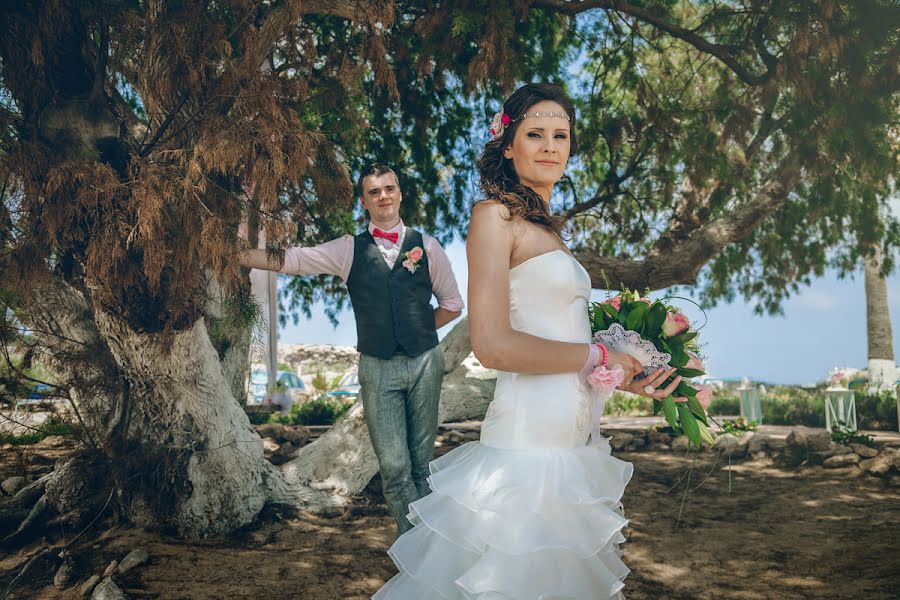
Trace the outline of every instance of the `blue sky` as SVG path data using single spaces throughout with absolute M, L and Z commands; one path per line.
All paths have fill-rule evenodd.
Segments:
M 710 376 L 729 379 L 749 378 L 772 383 L 804 384 L 822 380 L 834 366 L 866 367 L 867 357 L 865 298 L 862 270 L 853 278 L 838 279 L 835 274 L 828 274 L 785 303 L 784 315 L 775 317 L 754 316 L 752 305 L 739 301 L 707 310 L 708 323 L 700 334 Z M 330 344 L 351 346 L 356 344 L 355 322 L 350 309 L 341 313 L 338 328 L 332 328 L 321 305 L 312 308 L 312 318 L 280 329 L 280 343 Z M 446 248 L 464 298 L 467 287 L 467 274 L 464 242 L 456 240 Z M 888 291 L 892 316 L 900 315 L 900 274 L 888 278 Z M 684 311 L 694 320 L 700 311 L 684 301 Z M 894 349 L 899 348 L 898 326 L 894 325 Z M 605 292 L 594 290 L 595 300 L 605 299 Z M 453 324 L 438 332 L 443 335 Z

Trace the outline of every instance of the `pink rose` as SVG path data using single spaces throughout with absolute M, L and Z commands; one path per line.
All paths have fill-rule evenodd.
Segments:
M 673 337 L 685 331 L 690 327 L 690 323 L 685 315 L 680 312 L 667 312 L 665 321 L 662 327 L 663 334 L 668 337 Z
M 617 296 L 609 300 L 605 303 L 608 304 L 612 306 L 618 311 L 620 309 L 621 301 L 621 296 Z
M 684 368 L 702 370 L 706 370 L 700 358 L 694 354 L 688 353 L 689 357 L 690 357 L 688 362 Z
M 596 367 L 587 378 L 587 382 L 595 389 L 610 392 L 624 381 L 624 371 L 621 365 L 616 364 L 611 368 L 607 368 L 603 366 Z
M 706 386 L 696 386 L 698 391 L 696 395 L 696 398 L 703 408 L 705 412 L 708 408 L 712 401 L 712 391 L 710 387 Z
M 408 259 L 414 262 L 418 262 L 423 256 L 423 251 L 421 247 L 416 246 L 408 252 Z

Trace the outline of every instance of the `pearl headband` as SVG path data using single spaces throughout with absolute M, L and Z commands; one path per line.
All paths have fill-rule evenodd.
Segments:
M 570 121 L 570 116 L 566 113 L 553 111 L 549 112 L 545 111 L 539 111 L 537 112 L 527 112 L 522 114 L 519 118 L 512 120 L 508 114 L 500 112 L 496 113 L 493 118 L 491 123 L 490 132 L 494 140 L 499 139 L 503 134 L 507 126 L 513 122 L 523 120 L 530 117 L 556 117 L 565 119 L 566 121 Z

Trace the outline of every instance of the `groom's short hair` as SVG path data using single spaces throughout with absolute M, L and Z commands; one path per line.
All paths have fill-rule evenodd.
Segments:
M 394 171 L 389 167 L 381 163 L 376 162 L 366 165 L 361 171 L 357 183 L 358 193 L 359 197 L 363 197 L 364 193 L 363 182 L 366 177 L 373 176 L 380 176 L 388 173 L 392 174 L 399 185 L 399 181 Z

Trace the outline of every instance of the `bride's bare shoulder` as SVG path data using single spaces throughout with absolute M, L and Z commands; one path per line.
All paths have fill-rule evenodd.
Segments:
M 492 199 L 486 199 L 478 202 L 474 205 L 472 212 L 472 219 L 476 219 L 487 221 L 501 220 L 507 222 L 511 220 L 511 214 L 508 207 L 499 201 Z

